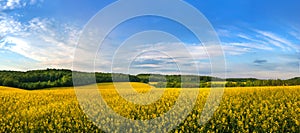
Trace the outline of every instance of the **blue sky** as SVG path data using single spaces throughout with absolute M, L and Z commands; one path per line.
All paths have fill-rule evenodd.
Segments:
M 282 1 L 260 0 L 230 0 L 226 1 L 212 0 L 201 1 L 187 0 L 186 2 L 190 4 L 200 11 L 209 21 L 219 36 L 226 57 L 227 73 L 227 77 L 283 78 L 283 79 L 300 76 L 300 14 L 300 1 L 294 0 Z M 99 11 L 115 1 L 102 0 L 100 1 L 72 0 L 0 0 L 0 70 L 20 70 L 24 71 L 33 69 L 56 68 L 66 68 L 71 69 L 74 57 L 74 53 L 78 39 L 86 23 Z M 144 16 L 126 21 L 117 27 L 109 34 L 102 51 L 96 59 L 96 71 L 110 71 L 111 58 L 104 55 L 114 55 L 113 51 L 123 42 L 134 44 L 130 47 L 140 50 L 151 44 L 173 53 L 175 57 L 171 57 L 162 53 L 152 52 L 145 53 L 136 58 L 131 61 L 131 70 L 118 68 L 118 72 L 131 73 L 135 74 L 140 72 L 173 73 L 177 72 L 175 58 L 179 62 L 181 53 L 176 49 L 169 48 L 177 45 L 179 41 L 171 37 L 167 39 L 160 40 L 159 36 L 150 38 L 144 37 L 135 37 L 135 39 L 128 39 L 134 34 L 149 30 L 155 30 L 171 33 L 183 42 L 195 58 L 201 74 L 206 75 L 210 75 L 210 67 L 209 60 L 201 44 L 190 31 L 181 25 L 173 21 L 163 18 L 151 16 Z M 125 48 L 124 53 L 133 52 L 139 52 Z M 125 57 L 121 53 L 120 57 Z M 172 6 L 171 0 L 169 5 Z

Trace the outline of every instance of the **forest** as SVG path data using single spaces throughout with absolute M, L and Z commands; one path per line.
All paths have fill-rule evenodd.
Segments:
M 300 77 L 296 77 L 291 79 L 284 80 L 278 79 L 270 79 L 266 80 L 251 78 L 235 78 L 223 79 L 215 77 L 206 76 L 184 75 L 171 75 L 149 74 L 143 74 L 133 75 L 118 73 L 106 73 L 98 72 L 94 73 L 80 72 L 63 69 L 47 69 L 45 70 L 33 70 L 25 72 L 15 71 L 0 71 L 0 86 L 4 86 L 20 88 L 28 90 L 32 90 L 39 89 L 55 87 L 69 87 L 75 85 L 85 85 L 94 83 L 113 82 L 133 82 L 154 83 L 156 84 L 150 84 L 158 88 L 180 88 L 178 87 L 191 88 L 200 87 L 202 88 L 214 86 L 224 86 L 224 81 L 226 87 L 239 87 L 262 86 L 285 86 L 300 85 Z M 73 77 L 75 82 L 73 84 Z M 95 79 L 94 81 L 90 79 Z M 181 80 L 186 80 L 182 82 Z

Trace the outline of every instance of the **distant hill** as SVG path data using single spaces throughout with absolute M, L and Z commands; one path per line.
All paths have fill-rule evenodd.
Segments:
M 80 72 L 63 69 L 48 69 L 44 70 L 33 70 L 25 72 L 15 71 L 0 71 L 0 86 L 16 87 L 22 89 L 31 90 L 47 88 L 54 87 L 65 87 L 74 86 L 72 76 L 76 76 L 77 78 L 76 85 L 85 85 L 90 84 L 95 82 L 99 83 L 116 81 L 114 82 L 141 82 L 145 83 L 152 82 L 158 82 L 153 86 L 160 87 L 183 87 L 187 88 L 200 87 L 210 87 L 218 84 L 211 83 L 210 81 L 226 81 L 226 86 L 229 87 L 259 86 L 277 86 L 300 85 L 300 77 L 296 77 L 291 79 L 285 80 L 279 80 L 281 79 L 273 80 L 263 80 L 252 78 L 237 78 L 223 79 L 215 77 L 205 76 L 187 75 L 171 75 L 149 74 L 143 74 L 133 75 L 118 73 L 106 73 L 98 72 L 94 73 Z M 96 81 L 92 82 L 89 78 L 94 77 Z M 182 79 L 186 80 L 181 83 L 182 76 L 186 77 Z

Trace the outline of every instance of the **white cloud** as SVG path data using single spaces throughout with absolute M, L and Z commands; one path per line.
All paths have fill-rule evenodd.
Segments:
M 73 54 L 77 39 L 80 33 L 80 29 L 73 25 L 69 24 L 63 24 L 56 21 L 52 19 L 40 18 L 34 18 L 28 22 L 22 23 L 10 17 L 4 15 L 0 17 L 0 35 L 2 39 L 0 41 L 0 49 L 8 50 L 16 53 L 39 62 L 40 66 L 53 67 L 57 66 L 61 67 L 70 68 L 72 64 Z
M 300 47 L 296 45 L 294 40 L 291 40 L 278 35 L 272 32 L 255 29 L 250 30 L 253 32 L 248 31 L 248 33 L 247 34 L 243 33 L 236 33 L 232 31 L 223 29 L 219 30 L 217 30 L 221 33 L 226 33 L 225 35 L 223 34 L 219 34 L 222 36 L 226 38 L 226 44 L 250 48 L 252 49 L 269 50 L 267 51 L 274 50 L 274 46 L 279 48 L 283 51 L 291 51 L 299 48 Z M 293 31 L 289 32 L 290 35 L 297 39 L 300 39 L 300 35 L 298 34 L 300 30 L 296 28 L 293 28 Z M 229 28 L 238 29 L 235 27 L 231 27 Z
M 1 0 L 0 3 L 0 11 L 11 10 L 12 10 L 25 7 L 29 5 L 34 5 L 38 3 L 43 2 L 43 0 Z
M 274 48 L 263 45 L 255 43 L 242 43 L 234 42 L 232 43 L 227 43 L 227 45 L 230 45 L 238 47 L 243 47 L 248 48 L 251 49 L 249 48 L 254 49 L 267 50 L 271 50 Z
M 19 8 L 23 6 L 23 4 L 19 1 L 21 0 L 9 0 L 1 2 L 1 10 L 12 9 Z
M 246 35 L 242 34 L 237 34 L 238 37 L 243 38 L 247 40 L 253 40 L 251 38 Z
M 18 32 L 21 32 L 24 28 L 20 22 L 16 21 L 11 17 L 4 15 L 3 13 L 2 17 L 0 13 L 0 36 L 2 36 Z
M 258 30 L 254 30 L 258 33 L 260 34 L 265 38 L 263 39 L 270 43 L 285 50 L 290 50 L 295 48 L 296 47 L 293 43 L 288 40 L 273 33 L 265 31 Z

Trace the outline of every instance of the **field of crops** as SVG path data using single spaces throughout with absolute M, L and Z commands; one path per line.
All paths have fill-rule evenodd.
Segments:
M 213 116 L 205 125 L 200 125 L 199 120 L 210 89 L 200 89 L 199 96 L 193 109 L 183 121 L 177 125 L 169 125 L 176 127 L 170 132 L 300 132 L 300 86 L 283 86 L 281 87 L 264 87 L 226 88 L 220 104 Z M 98 115 L 101 110 L 93 112 L 94 119 L 96 123 L 91 122 L 80 108 L 75 92 L 73 88 L 58 88 L 32 91 L 28 91 L 12 88 L 4 87 L 0 87 L 0 132 L 40 132 L 44 131 L 57 132 L 102 132 L 96 125 L 105 125 L 113 120 L 111 118 L 103 119 Z M 129 102 L 119 96 L 112 83 L 99 84 L 99 89 L 108 106 L 118 114 L 129 120 L 149 120 L 161 117 L 165 113 L 175 105 L 182 90 L 180 89 L 171 89 L 153 88 L 145 84 L 139 83 L 131 83 L 137 92 L 142 94 L 151 91 L 154 93 L 163 91 L 163 93 L 156 102 L 145 105 L 140 105 Z M 107 131 L 121 132 L 132 132 L 136 130 L 122 127 L 128 127 L 128 123 L 119 123 L 119 127 L 110 128 L 105 126 L 101 127 Z M 158 128 L 152 128 L 143 130 L 156 132 L 163 123 L 156 123 Z M 196 89 L 189 89 L 189 93 L 195 93 Z M 132 126 L 144 127 L 138 123 Z M 89 107 L 93 108 L 92 104 L 98 104 L 93 102 Z M 186 95 L 187 102 L 190 98 Z M 117 83 L 121 86 L 125 83 Z M 125 92 L 129 88 L 124 87 Z M 86 90 L 91 86 L 86 86 Z M 131 93 L 126 94 L 130 97 Z

